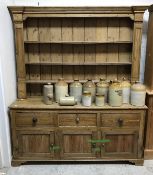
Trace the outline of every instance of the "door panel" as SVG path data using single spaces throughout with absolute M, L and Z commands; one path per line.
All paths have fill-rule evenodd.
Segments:
M 60 135 L 61 147 L 62 148 L 61 153 L 61 158 L 64 159 L 83 159 L 83 158 L 87 159 L 91 159 L 96 158 L 96 152 L 94 151 L 94 147 L 96 147 L 96 145 L 95 144 L 93 148 L 93 145 L 93 144 L 89 142 L 93 139 L 97 139 L 97 132 L 87 131 L 75 131 L 72 130 L 68 131 L 61 131 Z
M 44 131 L 18 131 L 17 134 L 18 141 L 18 145 L 17 158 L 18 156 L 23 157 L 27 157 L 33 159 L 39 158 L 40 157 L 44 159 L 52 158 L 56 155 L 54 155 L 55 152 L 53 148 L 54 148 L 55 144 L 55 134 L 54 132 Z
M 101 156 L 104 158 L 137 158 L 138 142 L 138 132 L 136 131 L 105 131 L 103 132 L 102 133 L 102 138 L 110 140 L 110 142 L 106 143 L 101 145 Z

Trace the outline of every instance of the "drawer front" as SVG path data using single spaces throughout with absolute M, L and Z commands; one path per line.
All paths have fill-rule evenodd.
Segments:
M 67 113 L 63 113 L 58 115 L 59 119 L 59 126 L 97 126 L 97 114 L 95 113 L 84 114 L 82 113 L 77 114 L 73 113 L 74 114 Z
M 17 127 L 21 127 L 26 126 L 24 127 L 29 127 L 33 126 L 31 127 L 43 126 L 47 127 L 48 126 L 53 126 L 54 124 L 54 115 L 55 115 L 54 113 L 44 112 L 16 112 L 15 119 L 16 125 Z
M 130 114 L 126 113 L 128 114 L 124 113 L 123 115 L 123 113 L 113 114 L 108 114 L 104 113 L 106 114 L 101 114 L 101 126 L 104 127 L 120 127 L 118 128 L 127 127 L 139 127 L 140 123 L 140 114 Z

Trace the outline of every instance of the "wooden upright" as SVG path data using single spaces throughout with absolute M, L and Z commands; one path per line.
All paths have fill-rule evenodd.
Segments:
M 146 124 L 146 134 L 145 145 L 145 149 L 144 153 L 145 159 L 153 159 L 153 5 L 149 7 L 149 18 L 148 27 L 147 44 L 146 60 L 145 71 L 145 83 L 147 86 L 148 91 L 147 92 L 147 96 L 146 103 L 148 107 L 147 117 Z
M 18 98 L 10 107 L 11 130 L 12 140 L 12 148 L 13 154 L 12 165 L 17 165 L 29 161 L 79 160 L 116 161 L 129 161 L 138 164 L 143 164 L 143 144 L 144 126 L 146 106 L 142 107 L 136 107 L 129 105 L 124 105 L 120 107 L 111 107 L 107 105 L 103 107 L 97 107 L 93 104 L 91 107 L 87 108 L 79 104 L 74 107 L 62 107 L 55 103 L 52 105 L 45 105 L 42 101 L 42 88 L 44 84 L 49 82 L 56 83 L 59 77 L 63 77 L 68 83 L 72 82 L 74 78 L 78 78 L 83 84 L 89 77 L 98 83 L 100 77 L 111 80 L 116 78 L 120 80 L 124 77 L 132 81 L 139 80 L 140 56 L 143 16 L 144 10 L 148 7 L 140 6 L 135 6 L 131 7 L 9 7 L 14 25 L 16 51 Z M 106 143 L 102 140 L 109 140 L 110 142 Z

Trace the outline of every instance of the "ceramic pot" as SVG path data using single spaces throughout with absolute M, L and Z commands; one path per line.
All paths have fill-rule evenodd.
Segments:
M 122 87 L 120 82 L 116 80 L 112 82 L 111 83 L 109 87 L 109 105 L 111 106 L 115 106 L 113 107 L 117 106 L 121 106 L 123 102 Z
M 74 98 L 76 97 L 70 96 L 66 97 L 60 97 L 59 102 L 60 105 L 67 106 L 72 106 L 77 104 L 77 100 Z
M 125 104 L 129 104 L 130 99 L 130 95 L 131 85 L 129 81 L 124 78 L 123 79 L 121 83 L 123 95 L 123 103 Z
M 77 101 L 77 102 L 81 102 L 82 94 L 82 85 L 79 81 L 78 79 L 75 79 L 73 83 L 70 84 L 70 96 L 74 96 Z
M 108 99 L 107 101 L 108 94 L 108 90 L 109 86 L 108 82 L 106 82 L 106 80 L 102 78 L 99 79 L 101 80 L 97 83 L 96 88 L 96 92 L 100 95 L 104 95 L 105 99 L 105 103 L 107 103 Z
M 87 91 L 84 91 L 82 97 L 82 105 L 84 106 L 88 106 L 86 107 L 91 106 L 92 102 L 92 99 L 91 92 Z
M 143 106 L 145 105 L 146 91 L 146 86 L 142 84 L 139 82 L 135 82 L 131 87 L 131 104 L 135 106 Z
M 95 102 L 96 106 L 104 106 L 105 104 L 105 96 L 97 93 L 96 95 Z
M 87 82 L 83 84 L 83 92 L 86 91 L 91 92 L 91 97 L 93 103 L 95 99 L 96 90 L 96 87 L 94 83 L 93 83 L 91 79 L 87 79 L 89 80 Z
M 48 84 L 43 86 L 43 100 L 45 104 L 49 105 L 53 103 L 53 84 L 52 86 L 49 82 Z
M 63 80 L 65 79 L 61 78 L 59 80 L 55 85 L 55 98 L 56 102 L 59 102 L 60 97 L 64 97 L 68 95 L 68 84 Z

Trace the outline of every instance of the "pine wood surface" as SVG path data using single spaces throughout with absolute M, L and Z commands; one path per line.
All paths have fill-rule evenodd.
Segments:
M 42 96 L 42 84 L 44 80 L 49 81 L 54 81 L 63 76 L 65 79 L 70 81 L 76 78 L 83 80 L 90 78 L 94 80 L 99 80 L 100 77 L 105 78 L 109 80 L 116 79 L 120 80 L 124 77 L 133 81 L 139 79 L 139 69 L 141 41 L 142 31 L 143 13 L 147 6 L 134 6 L 130 7 L 50 7 L 8 7 L 11 13 L 14 24 L 16 39 L 16 44 L 17 52 L 16 56 L 17 62 L 18 98 L 25 98 L 31 96 Z
M 92 109 L 90 110 L 95 109 L 147 109 L 147 106 L 139 107 L 128 104 L 123 104 L 122 106 L 118 107 L 112 107 L 107 104 L 105 106 L 99 107 L 94 104 L 91 105 L 93 106 L 87 107 L 86 107 L 80 104 L 78 104 L 74 106 L 61 106 L 57 103 L 54 102 L 52 105 L 48 105 L 44 104 L 43 99 L 39 97 L 36 98 L 32 97 L 34 98 L 23 99 L 19 99 L 14 102 L 9 108 L 11 109 L 15 108 L 13 109 L 20 109 L 24 108 L 31 109 L 35 109 L 33 108 L 38 109 L 36 108 L 41 109 L 41 108 L 44 109 L 55 109 L 53 108 L 62 109 L 89 109 L 87 110 Z
M 79 104 L 75 106 L 60 106 L 56 103 L 49 105 L 45 105 L 42 100 L 42 89 L 44 84 L 48 82 L 56 83 L 59 77 L 63 77 L 68 83 L 72 82 L 74 78 L 78 78 L 83 84 L 89 77 L 98 83 L 100 77 L 108 80 L 117 79 L 121 80 L 124 76 L 132 81 L 139 79 L 139 68 L 142 30 L 143 14 L 147 6 L 117 7 L 14 7 L 9 7 L 14 26 L 16 51 L 17 73 L 17 90 L 18 98 L 10 107 L 10 118 L 12 142 L 12 165 L 18 165 L 27 161 L 31 161 L 80 160 L 106 161 L 113 160 L 127 160 L 136 164 L 143 164 L 143 145 L 145 114 L 148 106 L 138 107 L 130 105 L 123 105 L 120 107 L 113 107 L 106 105 L 103 107 L 98 107 L 93 104 L 91 107 L 85 107 Z
M 147 96 L 146 103 L 148 107 L 146 122 L 146 131 L 145 146 L 144 155 L 145 159 L 152 159 L 153 157 L 153 134 L 152 136 L 153 130 L 153 123 L 152 125 L 153 119 L 153 83 L 153 58 L 152 60 L 153 52 L 152 46 L 153 42 L 153 37 L 152 33 L 153 27 L 153 13 L 152 8 L 153 6 L 150 6 L 149 9 L 149 18 L 148 25 L 147 42 L 146 57 L 145 68 L 144 81 L 147 87 Z
M 20 160 L 25 160 L 22 162 L 33 160 L 37 161 L 44 160 L 95 160 L 102 160 L 100 161 L 109 160 L 127 160 L 135 162 L 142 159 L 143 152 L 142 146 L 143 144 L 143 137 L 144 121 L 145 113 L 144 109 L 128 110 L 130 109 L 118 110 L 110 110 L 104 109 L 99 110 L 95 109 L 91 111 L 87 109 L 80 110 L 68 109 L 58 109 L 54 108 L 54 110 L 32 109 L 25 108 L 27 109 L 11 109 L 11 120 L 13 152 L 13 162 L 16 162 Z M 101 143 L 98 141 L 102 139 L 111 140 L 111 142 Z M 121 125 L 120 120 L 124 120 Z M 54 151 L 53 148 L 58 148 Z M 96 142 L 90 142 L 91 140 Z

